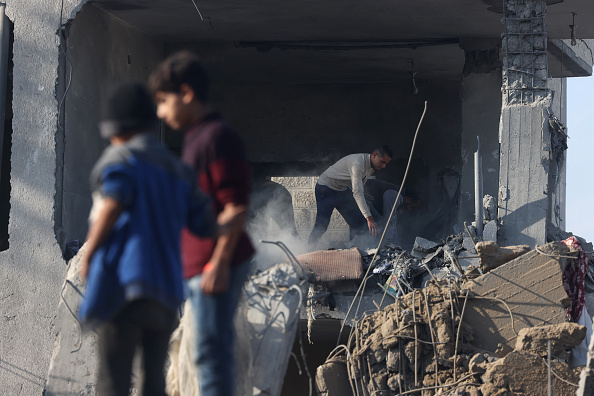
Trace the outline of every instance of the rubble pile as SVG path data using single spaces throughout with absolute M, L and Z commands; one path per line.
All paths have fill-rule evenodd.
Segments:
M 413 394 L 426 396 L 433 395 L 504 395 L 523 394 L 530 395 L 547 394 L 547 361 L 543 357 L 543 340 L 552 340 L 554 354 L 561 355 L 581 341 L 586 333 L 584 327 L 573 323 L 533 328 L 523 333 L 518 342 L 517 350 L 497 355 L 474 347 L 471 343 L 474 331 L 464 320 L 466 301 L 473 298 L 472 292 L 458 288 L 455 283 L 431 281 L 423 290 L 416 290 L 401 297 L 393 304 L 358 322 L 347 345 L 348 353 L 341 359 L 335 357 L 319 368 L 316 381 L 320 395 L 336 395 L 337 388 L 345 390 L 347 378 L 353 395 L 382 395 Z M 579 369 L 572 369 L 564 362 L 552 361 L 551 365 L 555 375 L 552 379 L 553 394 L 574 394 L 579 376 Z
M 467 271 L 472 269 L 472 264 L 478 266 L 478 258 L 473 239 L 469 235 L 465 236 L 461 233 L 446 238 L 438 243 L 420 237 L 416 238 L 414 246 L 410 253 L 398 246 L 388 244 L 380 249 L 371 249 L 361 253 L 364 271 L 373 263 L 373 273 L 387 278 L 392 275 L 397 278 L 401 284 L 406 286 L 405 290 L 401 290 L 393 296 L 397 297 L 422 286 L 431 278 L 442 279 L 446 278 L 455 279 L 460 279 Z M 475 233 L 474 227 L 469 228 L 470 233 Z
M 395 394 L 428 386 L 443 385 L 462 379 L 468 370 L 469 355 L 472 351 L 464 341 L 472 340 L 472 329 L 461 322 L 460 317 L 462 310 L 462 293 L 455 284 L 438 285 L 432 282 L 425 289 L 407 294 L 385 309 L 367 317 L 357 324 L 350 345 L 351 361 L 349 365 L 351 378 L 361 394 L 371 394 L 389 390 Z M 460 342 L 456 343 L 457 335 Z M 471 377 L 469 382 L 475 382 Z

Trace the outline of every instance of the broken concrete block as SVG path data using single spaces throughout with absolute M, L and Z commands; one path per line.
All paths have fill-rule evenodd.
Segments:
M 484 219 L 487 221 L 492 221 L 497 219 L 497 202 L 495 198 L 488 194 L 483 197 Z
M 492 384 L 486 394 L 482 387 L 483 394 L 488 395 L 511 394 L 509 393 L 499 393 L 499 388 L 514 394 L 533 395 L 546 395 L 548 391 L 548 369 L 545 360 L 539 356 L 526 351 L 513 351 L 504 358 L 488 366 L 487 370 L 481 378 L 485 384 Z M 564 362 L 552 361 L 551 366 L 556 375 L 551 376 L 552 395 L 571 395 L 575 394 L 576 389 L 572 384 L 578 383 L 579 369 L 572 369 Z
M 497 242 L 497 231 L 498 229 L 496 220 L 492 220 L 487 222 L 484 226 L 483 233 L 483 241 L 490 241 Z
M 351 385 L 350 385 L 347 367 L 347 362 L 341 357 L 335 357 L 317 368 L 315 380 L 318 395 L 322 396 L 343 395 L 347 395 L 352 393 Z
M 468 251 L 473 253 L 476 251 L 475 246 L 473 241 L 469 236 L 465 236 L 463 240 L 463 248 Z M 476 242 L 476 239 L 473 235 L 473 239 L 474 237 Z
M 553 242 L 538 248 L 544 253 L 552 255 L 552 257 L 533 250 L 479 277 L 466 281 L 465 286 L 478 297 L 469 300 L 463 320 L 474 328 L 482 330 L 475 332 L 474 345 L 485 350 L 495 351 L 499 342 L 513 348 L 517 330 L 527 327 L 558 324 L 566 322 L 566 313 L 560 302 L 566 295 L 563 285 L 561 268 L 571 259 L 557 256 L 567 256 L 570 252 L 570 248 L 560 242 Z M 514 329 L 508 308 L 513 312 Z
M 487 241 L 479 242 L 476 246 L 478 254 L 480 257 L 479 262 L 481 270 L 485 273 L 507 262 L 512 260 L 517 257 L 528 252 L 530 249 L 528 245 L 524 245 L 500 247 L 495 242 Z
M 575 323 L 566 322 L 556 325 L 543 326 L 521 329 L 518 333 L 515 350 L 520 350 L 529 351 L 544 357 L 548 355 L 548 341 L 551 340 L 551 354 L 557 357 L 580 344 L 586 336 L 586 327 Z
M 439 243 L 434 242 L 421 237 L 416 236 L 414 244 L 413 249 L 424 253 L 429 253 L 435 250 L 439 245 Z

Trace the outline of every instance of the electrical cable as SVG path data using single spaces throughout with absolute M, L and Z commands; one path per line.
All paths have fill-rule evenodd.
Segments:
M 399 396 L 404 395 L 406 395 L 426 390 L 430 390 L 444 388 L 453 387 L 451 386 L 457 385 L 470 378 L 474 376 L 474 374 L 470 374 L 463 377 L 459 380 L 456 382 L 449 384 L 438 386 L 426 387 L 414 389 L 408 391 L 402 392 L 398 394 Z M 469 383 L 467 385 L 481 386 L 483 384 Z
M 437 351 L 435 346 L 436 340 L 435 342 L 434 332 L 432 324 L 429 304 L 427 294 L 425 288 L 421 290 L 425 301 L 427 318 L 427 322 L 429 326 L 430 333 L 432 342 L 432 346 L 434 354 L 435 366 L 435 379 L 436 387 L 438 384 L 438 372 L 439 374 L 438 365 L 438 360 Z
M 514 317 L 511 309 L 507 303 L 503 300 L 495 297 L 489 297 L 485 296 L 475 295 L 476 296 L 471 296 L 468 298 L 479 299 L 483 299 L 494 300 L 501 303 L 505 305 L 506 309 L 507 308 L 510 315 L 511 321 L 511 327 L 517 338 L 518 334 L 515 328 L 514 321 Z
M 209 20 L 208 16 L 206 20 L 205 20 L 202 15 L 202 14 L 199 9 L 195 1 L 193 0 L 191 0 L 199 15 L 201 20 L 204 21 L 208 22 Z
M 387 229 L 387 227 L 391 220 L 397 204 L 402 192 L 410 166 L 418 133 L 427 110 L 427 101 L 425 101 L 423 112 L 419 122 L 414 136 L 410 153 L 407 165 L 403 179 L 394 204 L 387 220 L 379 242 L 378 247 L 372 259 L 365 275 L 365 279 L 367 277 L 372 268 L 380 248 L 383 242 Z M 364 280 L 359 287 L 346 314 L 340 329 L 337 341 L 337 346 L 340 342 L 340 338 L 343 330 L 353 306 L 359 296 L 359 302 L 354 316 L 356 319 L 366 284 L 366 280 Z
M 576 259 L 580 258 L 578 257 L 564 255 L 552 254 L 544 252 L 541 250 L 539 245 L 537 245 L 536 244 L 535 249 L 537 252 L 538 253 L 549 257 L 558 258 Z
M 579 387 L 580 386 L 562 378 L 553 370 L 551 366 L 549 366 L 548 362 L 543 358 L 545 365 L 550 369 L 552 374 L 557 378 L 563 382 L 575 387 Z

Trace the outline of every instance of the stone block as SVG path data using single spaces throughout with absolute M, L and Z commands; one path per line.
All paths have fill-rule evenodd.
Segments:
M 307 209 L 296 209 L 294 212 L 295 225 L 297 230 L 304 230 L 311 231 L 315 220 L 315 215 L 313 210 Z
M 278 183 L 282 185 L 289 190 L 298 188 L 301 189 L 314 189 L 315 185 L 314 177 L 271 177 L 271 181 Z
M 340 213 L 336 210 L 334 210 L 331 217 L 329 225 L 329 229 L 338 230 L 349 230 L 349 227 L 347 223 Z
M 542 254 L 534 250 L 519 257 L 483 275 L 465 283 L 465 286 L 479 298 L 468 300 L 468 305 L 463 320 L 475 329 L 473 345 L 489 351 L 495 351 L 499 343 L 513 348 L 517 332 L 523 328 L 564 323 L 567 319 L 561 300 L 568 297 L 563 286 L 561 267 L 565 267 L 569 259 L 561 257 L 570 254 L 570 249 L 561 242 L 552 242 L 538 249 L 553 256 Z M 514 327 L 512 330 L 512 322 L 508 308 L 512 311 Z
M 316 201 L 315 196 L 313 190 L 292 190 L 293 208 L 299 208 L 316 209 Z

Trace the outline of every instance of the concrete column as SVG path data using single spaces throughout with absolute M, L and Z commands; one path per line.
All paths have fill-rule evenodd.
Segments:
M 502 78 L 502 107 L 500 125 L 500 170 L 499 174 L 498 215 L 501 223 L 500 240 L 503 245 L 514 244 L 527 244 L 531 246 L 546 243 L 547 221 L 549 206 L 549 192 L 550 135 L 548 122 L 552 96 L 547 84 L 547 61 L 546 4 L 544 0 L 531 1 L 521 0 L 505 0 L 504 5 L 504 18 L 505 32 L 502 42 L 504 56 Z

